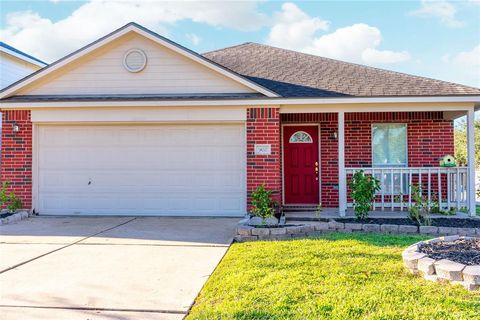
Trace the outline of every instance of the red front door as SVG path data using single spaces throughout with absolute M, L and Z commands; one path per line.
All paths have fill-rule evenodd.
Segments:
M 318 126 L 300 126 L 284 126 L 283 131 L 284 172 L 285 204 L 319 204 L 319 159 Z

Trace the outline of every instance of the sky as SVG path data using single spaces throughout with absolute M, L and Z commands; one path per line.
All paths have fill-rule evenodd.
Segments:
M 199 53 L 247 42 L 256 42 L 351 62 L 473 86 L 480 87 L 480 0 L 449 1 L 445 0 L 393 1 L 228 1 L 117 1 L 94 0 L 84 1 L 51 0 L 25 1 L 0 0 L 0 40 L 40 59 L 50 63 L 131 21 L 136 22 Z

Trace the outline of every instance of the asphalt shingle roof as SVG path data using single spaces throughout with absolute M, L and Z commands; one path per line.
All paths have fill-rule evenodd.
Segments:
M 438 80 L 421 77 L 365 66 L 279 48 L 250 42 L 206 53 L 203 56 L 275 92 L 284 97 L 326 97 L 359 96 L 367 97 L 378 96 L 439 96 L 462 95 L 480 95 L 480 89 Z

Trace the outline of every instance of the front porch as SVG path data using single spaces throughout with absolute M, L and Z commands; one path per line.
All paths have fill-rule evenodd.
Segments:
M 284 208 L 290 206 L 287 218 L 316 217 L 317 207 L 322 206 L 321 218 L 329 218 L 354 216 L 352 201 L 349 196 L 348 182 L 356 171 L 363 170 L 366 174 L 375 176 L 381 183 L 381 189 L 376 196 L 371 217 L 407 217 L 408 208 L 414 203 L 413 193 L 418 186 L 421 194 L 431 207 L 435 207 L 437 211 L 456 213 L 456 217 L 475 216 L 475 175 L 473 129 L 474 113 L 472 108 L 457 110 L 436 106 L 420 112 L 418 107 L 398 107 L 382 113 L 376 108 L 362 108 L 362 112 L 355 112 L 343 106 L 344 111 L 334 112 L 328 108 L 280 109 L 282 174 L 281 203 Z M 451 167 L 440 166 L 440 159 L 447 154 L 454 155 L 453 119 L 467 115 L 468 136 L 467 144 L 469 166 L 461 164 Z M 312 136 L 310 142 L 318 145 L 318 150 L 299 145 L 292 149 L 291 138 L 297 132 L 303 132 Z M 316 133 L 310 126 L 318 127 L 318 137 L 314 137 Z M 302 171 L 291 166 L 303 166 Z M 300 206 L 297 211 L 291 209 L 296 205 Z M 292 150 L 303 155 L 292 155 Z M 310 207 L 305 212 L 301 206 Z M 319 153 L 317 157 L 310 155 L 315 152 Z M 292 196 L 296 191 L 300 196 Z M 304 197 L 308 193 L 312 193 L 310 197 Z M 288 175 L 295 175 L 294 179 Z

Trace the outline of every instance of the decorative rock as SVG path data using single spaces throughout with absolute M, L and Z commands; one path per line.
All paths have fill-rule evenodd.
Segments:
M 444 259 L 441 260 L 436 262 L 435 263 L 435 268 L 437 276 L 440 278 L 452 281 L 463 281 L 463 279 L 462 272 L 465 267 L 465 265 L 448 260 Z
M 307 233 L 315 231 L 314 226 L 312 225 L 305 225 L 301 226 L 301 232 L 303 233 Z
M 466 289 L 470 291 L 478 290 L 480 289 L 480 285 L 477 285 L 464 282 L 463 284 Z
M 314 225 L 315 232 L 316 231 L 324 231 L 329 230 L 329 223 L 325 222 L 321 222 Z
M 384 224 L 380 227 L 381 232 L 388 233 L 398 233 L 399 227 L 398 225 Z
M 458 235 L 463 236 L 475 236 L 476 232 L 475 233 L 475 229 L 469 228 L 458 228 Z
M 448 242 L 457 240 L 461 237 L 458 235 L 453 235 L 449 236 L 445 236 L 435 239 L 431 240 L 434 241 L 448 241 Z
M 428 257 L 424 257 L 424 258 L 418 260 L 417 267 L 418 271 L 419 271 L 424 275 L 428 275 L 428 276 L 436 274 L 435 273 L 435 265 L 434 267 L 435 260 Z
M 343 223 L 342 223 L 335 221 L 330 221 L 329 223 L 328 221 L 329 227 L 329 229 L 334 230 L 341 230 L 345 228 L 345 224 Z
M 405 266 L 414 272 L 418 270 L 418 260 L 423 258 L 427 256 L 426 255 L 422 253 L 416 252 L 408 252 L 404 254 L 402 254 L 404 263 Z
M 420 226 L 419 228 L 419 232 L 422 234 L 438 234 L 438 227 L 432 226 Z
M 362 229 L 366 232 L 379 232 L 380 230 L 380 225 L 378 224 L 363 224 Z
M 286 228 L 270 228 L 270 234 L 273 235 L 282 235 L 286 234 Z
M 257 236 L 268 236 L 270 234 L 270 230 L 267 228 L 253 228 L 251 232 L 252 235 Z
M 362 230 L 362 224 L 358 223 L 345 223 L 344 228 L 345 226 L 345 230 L 350 231 L 357 231 Z
M 417 233 L 418 231 L 418 227 L 416 226 L 405 225 L 401 225 L 399 226 L 398 227 L 398 232 L 401 233 Z
M 478 266 L 466 266 L 464 270 L 463 271 L 463 278 L 465 282 L 471 284 L 476 285 L 480 285 L 480 266 L 476 265 Z
M 302 232 L 302 226 L 292 226 L 290 227 L 286 227 L 286 233 L 289 234 L 297 234 Z
M 458 228 L 448 227 L 439 227 L 439 231 L 438 232 L 439 234 L 448 235 L 454 235 L 458 234 Z
M 237 227 L 237 234 L 241 236 L 249 236 L 253 233 L 251 233 L 254 228 L 250 226 L 242 225 L 241 225 Z

